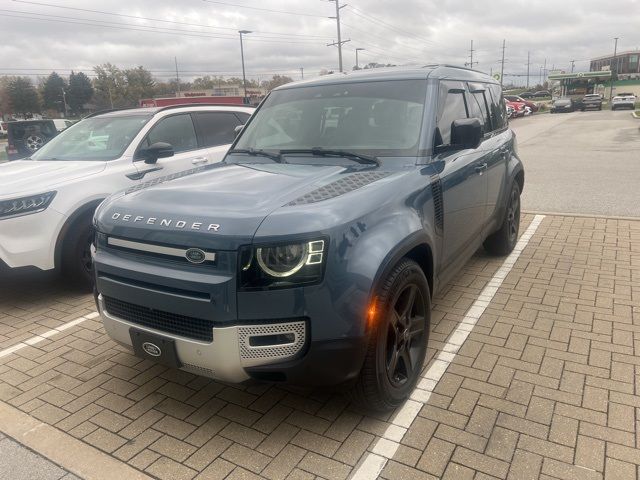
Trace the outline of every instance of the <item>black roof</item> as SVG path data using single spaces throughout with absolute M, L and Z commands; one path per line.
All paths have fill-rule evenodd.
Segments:
M 390 67 L 358 70 L 345 74 L 335 73 L 311 79 L 286 84 L 277 88 L 277 90 L 326 84 L 347 83 L 367 81 L 445 79 L 468 81 L 480 81 L 494 83 L 500 83 L 485 73 L 463 67 L 448 65 L 426 65 L 422 66 Z

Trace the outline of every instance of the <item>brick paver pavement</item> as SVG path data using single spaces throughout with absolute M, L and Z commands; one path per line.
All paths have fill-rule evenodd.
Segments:
M 388 479 L 510 479 L 636 479 L 640 458 L 640 397 L 635 394 L 639 384 L 640 350 L 640 221 L 547 216 L 401 441 L 401 446 L 380 475 Z M 248 386 L 226 385 L 140 360 L 109 340 L 95 318 L 0 359 L 0 400 L 75 437 L 152 476 L 164 479 L 266 478 L 275 479 L 347 478 L 388 426 L 389 415 L 372 415 L 354 408 L 338 393 L 257 384 Z M 95 310 L 92 297 L 65 290 L 58 282 L 31 275 L 4 274 L 0 282 L 0 351 Z M 435 299 L 428 359 L 433 359 L 502 261 L 478 252 L 456 279 Z M 533 217 L 525 216 L 523 228 Z

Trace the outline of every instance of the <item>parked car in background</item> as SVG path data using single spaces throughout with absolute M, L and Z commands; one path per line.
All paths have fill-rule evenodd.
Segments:
M 603 102 L 602 96 L 599 94 L 587 94 L 580 100 L 580 110 L 584 112 L 587 109 L 593 109 L 602 110 L 602 106 Z
M 29 157 L 61 132 L 73 124 L 74 122 L 64 119 L 43 119 L 41 120 L 28 120 L 7 122 L 7 133 L 8 143 L 5 149 L 9 160 L 14 160 Z
M 551 93 L 547 90 L 543 90 L 539 91 L 536 91 L 533 95 L 534 98 L 544 98 L 551 97 Z
M 6 138 L 7 134 L 7 122 L 1 121 L 0 119 L 0 138 Z
M 530 99 L 535 97 L 533 96 L 535 96 L 533 92 L 522 92 L 524 93 L 520 93 L 519 96 L 520 97 L 524 99 Z
M 526 106 L 530 108 L 532 112 L 536 112 L 540 109 L 539 108 L 538 104 L 529 100 L 525 99 L 520 96 L 516 95 L 505 95 L 504 97 L 507 101 L 523 103 Z
M 431 300 L 482 244 L 494 256 L 511 253 L 518 237 L 524 170 L 516 149 L 514 133 L 508 128 L 500 85 L 487 75 L 461 68 L 431 66 L 418 69 L 363 70 L 346 76 L 329 75 L 276 88 L 262 103 L 221 164 L 166 183 L 121 192 L 104 201 L 95 213 L 96 237 L 95 263 L 97 303 L 107 335 L 145 359 L 228 382 L 254 380 L 319 385 L 345 384 L 356 402 L 374 410 L 389 410 L 403 404 L 420 378 L 429 337 Z
M 564 97 L 554 100 L 550 109 L 550 113 L 571 112 L 575 111 L 575 106 L 574 102 L 571 98 Z
M 0 261 L 12 267 L 34 266 L 43 270 L 59 268 L 71 282 L 89 286 L 93 283 L 90 247 L 93 237 L 91 218 L 97 205 L 110 194 L 122 189 L 139 187 L 143 181 L 163 182 L 222 160 L 230 144 L 234 140 L 236 127 L 244 124 L 253 112 L 251 107 L 191 105 L 183 106 L 119 110 L 89 116 L 58 135 L 27 159 L 0 164 Z
M 620 93 L 613 97 L 611 105 L 611 109 L 614 110 L 622 108 L 626 108 L 635 109 L 636 100 L 636 96 L 632 93 Z
M 506 103 L 511 109 L 511 117 L 509 118 L 516 118 L 525 116 L 526 112 L 526 106 L 524 102 L 508 101 L 507 99 Z

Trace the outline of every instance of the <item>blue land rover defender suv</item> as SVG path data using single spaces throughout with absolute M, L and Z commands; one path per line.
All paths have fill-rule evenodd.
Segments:
M 442 65 L 420 68 L 372 70 L 345 75 L 332 75 L 282 86 L 271 92 L 243 129 L 223 162 L 137 185 L 104 201 L 95 214 L 96 239 L 94 256 L 98 306 L 106 331 L 115 341 L 130 348 L 141 357 L 223 381 L 240 382 L 251 379 L 321 385 L 345 384 L 356 400 L 375 409 L 392 409 L 408 397 L 420 376 L 429 336 L 431 299 L 482 244 L 492 254 L 505 255 L 514 248 L 518 235 L 524 172 L 516 151 L 515 134 L 509 129 L 500 85 L 485 73 Z

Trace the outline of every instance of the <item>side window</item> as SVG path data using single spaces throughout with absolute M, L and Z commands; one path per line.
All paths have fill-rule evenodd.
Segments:
M 243 112 L 235 112 L 235 114 L 243 125 L 248 121 L 251 115 L 247 113 Z
M 469 105 L 470 117 L 479 119 L 483 126 L 483 133 L 488 133 L 492 131 L 487 102 L 485 95 L 489 95 L 484 89 L 484 85 L 478 84 L 469 84 L 469 89 L 471 93 L 469 95 Z
M 157 142 L 165 142 L 172 145 L 176 153 L 197 149 L 198 148 L 197 139 L 193 123 L 190 114 L 179 114 L 164 118 L 155 125 L 148 134 L 146 142 L 148 146 Z
M 235 138 L 235 127 L 242 124 L 233 112 L 201 112 L 194 114 L 201 146 L 205 148 L 210 147 L 228 144 L 232 143 Z
M 491 96 L 490 111 L 491 116 L 494 127 L 494 130 L 502 130 L 507 124 L 507 117 L 505 103 L 502 95 L 502 91 L 500 86 L 491 83 L 488 87 Z
M 455 82 L 442 82 L 440 86 L 439 95 L 439 111 L 437 119 L 437 127 L 435 145 L 448 145 L 451 141 L 451 129 L 452 123 L 456 120 L 468 118 L 468 109 L 465 98 L 464 91 L 462 84 Z

